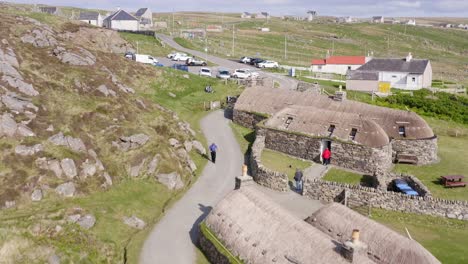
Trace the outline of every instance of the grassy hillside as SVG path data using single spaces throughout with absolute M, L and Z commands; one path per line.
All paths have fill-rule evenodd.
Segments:
M 366 23 L 354 24 L 342 24 L 318 22 L 286 21 L 275 18 L 268 21 L 262 20 L 244 20 L 219 14 L 185 14 L 175 13 L 174 29 L 172 29 L 172 18 L 170 14 L 157 16 L 159 20 L 167 20 L 171 31 L 177 34 L 182 28 L 203 28 L 208 24 L 224 24 L 226 30 L 222 33 L 208 33 L 209 51 L 215 54 L 227 57 L 256 56 L 277 60 L 284 64 L 308 66 L 312 58 L 323 58 L 329 49 L 334 55 L 364 55 L 369 51 L 374 51 L 374 57 L 405 57 L 409 51 L 417 58 L 429 58 L 432 62 L 435 78 L 439 79 L 460 81 L 466 84 L 468 80 L 465 73 L 467 67 L 465 58 L 468 54 L 468 31 L 426 27 L 384 24 L 370 24 Z M 201 51 L 204 47 L 204 40 L 194 40 L 193 44 Z M 235 45 L 234 54 L 232 51 L 233 27 L 235 27 Z M 269 27 L 272 32 L 259 32 L 258 27 Z M 285 35 L 287 39 L 287 53 L 285 58 Z

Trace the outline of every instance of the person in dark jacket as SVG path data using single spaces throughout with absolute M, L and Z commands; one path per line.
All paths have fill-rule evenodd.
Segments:
M 216 144 L 214 143 L 212 143 L 209 147 L 209 148 L 211 155 L 211 160 L 214 164 L 216 160 L 216 153 L 218 148 Z
M 294 179 L 296 183 L 296 191 L 301 192 L 302 190 L 303 173 L 299 168 L 297 168 L 295 174 Z

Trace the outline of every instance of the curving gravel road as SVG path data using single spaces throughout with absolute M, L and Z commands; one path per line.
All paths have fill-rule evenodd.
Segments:
M 196 257 L 195 246 L 198 233 L 198 225 L 205 217 L 209 212 L 213 206 L 235 187 L 235 177 L 240 175 L 243 162 L 243 155 L 229 125 L 229 120 L 224 117 L 223 111 L 216 111 L 205 117 L 201 122 L 201 127 L 209 143 L 215 142 L 219 146 L 216 164 L 209 162 L 204 169 L 202 175 L 186 194 L 171 208 L 160 222 L 155 227 L 145 242 L 140 257 L 140 263 L 145 264 L 186 264 L 195 263 Z
M 248 65 L 225 59 L 211 55 L 207 55 L 203 52 L 189 49 L 183 47 L 174 41 L 172 37 L 162 34 L 156 34 L 156 37 L 162 41 L 176 50 L 182 51 L 207 60 L 224 68 L 226 68 L 232 71 L 235 69 L 243 68 L 247 68 L 252 69 L 257 71 L 260 69 Z M 279 82 L 281 88 L 292 89 L 296 89 L 298 81 L 294 79 L 290 78 L 286 76 L 268 72 L 262 72 L 261 70 L 260 75 Z

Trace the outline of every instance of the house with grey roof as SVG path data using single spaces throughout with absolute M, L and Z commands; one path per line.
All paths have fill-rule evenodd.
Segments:
M 57 7 L 53 6 L 41 6 L 40 5 L 39 10 L 41 13 L 45 13 L 54 15 L 58 15 L 59 13 L 59 9 Z
M 372 18 L 372 22 L 375 23 L 384 23 L 385 21 L 383 16 L 373 16 Z
M 269 13 L 267 12 L 259 12 L 261 13 L 257 13 L 255 16 L 256 19 L 269 19 L 270 17 Z
M 419 89 L 431 87 L 432 81 L 432 67 L 430 61 L 426 59 L 413 59 L 413 58 L 410 52 L 407 57 L 402 59 L 395 58 L 385 59 L 376 58 L 369 61 L 360 67 L 354 72 L 350 72 L 347 77 L 347 89 L 352 90 L 369 91 L 371 86 L 375 88 L 375 76 L 378 75 L 378 82 L 384 82 L 389 83 L 392 88 L 407 90 L 419 90 Z M 374 85 L 370 85 L 371 81 L 374 82 Z
M 102 26 L 103 20 L 103 18 L 99 12 L 80 12 L 79 18 L 78 20 L 85 23 L 96 26 Z
M 135 14 L 135 17 L 139 19 L 140 27 L 140 29 L 144 28 L 147 29 L 152 28 L 153 24 L 153 16 L 151 10 L 148 8 L 139 8 Z
M 241 14 L 241 18 L 248 19 L 252 18 L 252 14 L 249 12 L 244 12 Z
M 139 29 L 139 21 L 136 17 L 125 11 L 121 9 L 118 10 L 104 19 L 103 23 L 103 27 L 110 28 L 108 29 L 123 30 L 138 31 Z

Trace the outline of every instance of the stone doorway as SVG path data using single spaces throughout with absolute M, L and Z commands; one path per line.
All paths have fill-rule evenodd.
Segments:
M 320 149 L 319 158 L 321 163 L 323 163 L 323 159 L 322 154 L 324 150 L 328 147 L 331 152 L 332 150 L 332 143 L 331 145 L 332 141 L 330 140 L 324 139 L 323 138 L 321 142 Z

